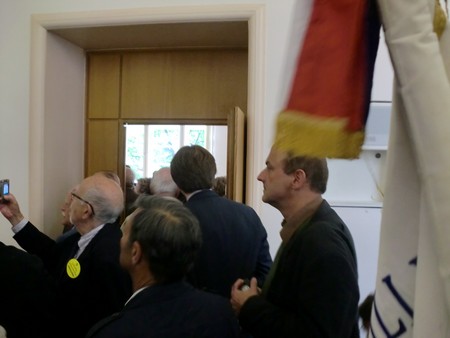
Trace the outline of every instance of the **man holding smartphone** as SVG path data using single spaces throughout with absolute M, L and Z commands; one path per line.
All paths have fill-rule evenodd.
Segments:
M 18 244 L 28 252 L 36 255 L 41 258 L 45 266 L 58 284 L 57 292 L 58 317 L 55 323 L 59 330 L 59 336 L 67 338 L 80 338 L 85 336 L 89 328 L 99 320 L 121 309 L 124 303 L 131 294 L 131 282 L 128 275 L 120 267 L 119 261 L 121 230 L 114 223 L 123 210 L 123 193 L 121 187 L 114 181 L 101 175 L 94 175 L 83 180 L 71 194 L 70 211 L 70 219 L 78 231 L 58 243 L 41 232 L 22 215 L 19 205 L 13 194 L 5 195 L 0 206 L 0 211 L 13 227 L 14 237 Z

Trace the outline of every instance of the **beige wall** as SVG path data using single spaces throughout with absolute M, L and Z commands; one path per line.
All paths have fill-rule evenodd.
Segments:
M 0 126 L 0 140 L 2 156 L 0 162 L 0 178 L 11 178 L 11 189 L 20 202 L 23 213 L 37 223 L 44 219 L 51 220 L 46 224 L 36 224 L 53 236 L 59 231 L 57 222 L 59 215 L 58 207 L 68 189 L 81 178 L 83 165 L 81 153 L 84 147 L 84 138 L 79 127 L 83 123 L 78 114 L 83 109 L 84 92 L 79 70 L 84 67 L 83 52 L 74 47 L 48 37 L 44 29 L 31 30 L 31 15 L 55 13 L 75 14 L 84 13 L 88 19 L 98 12 L 114 11 L 114 20 L 129 15 L 132 11 L 143 13 L 150 8 L 155 11 L 171 7 L 166 17 L 172 14 L 188 16 L 188 6 L 201 4 L 204 12 L 216 13 L 213 9 L 236 5 L 261 5 L 263 17 L 256 23 L 263 35 L 257 45 L 261 66 L 257 74 L 251 74 L 257 91 L 263 93 L 258 101 L 249 104 L 254 111 L 249 134 L 254 150 L 247 160 L 251 165 L 247 177 L 255 177 L 262 168 L 272 142 L 274 119 L 283 105 L 286 89 L 289 85 L 288 68 L 292 66 L 297 47 L 289 40 L 294 33 L 298 36 L 297 45 L 301 43 L 301 32 L 307 23 L 306 8 L 309 1 L 283 0 L 209 0 L 205 1 L 183 0 L 94 0 L 87 2 L 63 0 L 3 0 L 0 4 L 0 84 L 1 119 Z M 267 229 L 272 253 L 276 251 L 279 244 L 278 234 L 281 217 L 277 211 L 261 202 L 261 185 L 255 180 L 250 184 L 251 204 L 260 215 Z M 378 100 L 391 100 L 392 72 L 385 52 L 377 68 L 374 92 Z M 0 240 L 13 244 L 8 223 L 0 216 Z M 45 128 L 58 123 L 64 125 L 60 132 L 38 139 L 35 134 L 45 134 Z M 63 62 L 50 73 L 40 74 L 46 69 L 45 62 Z M 49 58 L 39 59 L 32 58 L 31 50 L 45 56 L 48 48 L 52 51 Z M 294 13 L 304 18 L 293 25 Z M 36 179 L 36 168 L 47 174 Z M 59 111 L 65 111 L 66 117 L 60 122 Z M 43 80 L 46 76 L 58 80 L 54 83 Z M 43 39 L 47 39 L 47 45 L 34 45 Z M 30 103 L 30 88 L 33 88 L 34 98 Z M 57 83 L 65 80 L 67 85 L 60 87 Z M 43 147 L 51 151 L 44 157 Z M 353 219 L 350 212 L 347 216 L 350 223 Z M 70 152 L 63 145 L 70 143 Z M 67 72 L 59 72 L 60 67 L 65 68 Z M 64 57 L 69 50 L 70 57 Z M 72 83 L 80 84 L 71 88 Z M 48 25 L 58 25 L 56 21 Z M 35 139 L 42 140 L 36 144 Z M 250 58 L 256 57 L 250 53 Z
M 0 80 L 0 102 L 2 102 L 2 118 L 0 139 L 3 144 L 8 144 L 2 151 L 4 158 L 0 167 L 0 177 L 10 177 L 12 190 L 21 203 L 22 212 L 37 223 L 52 213 L 55 220 L 59 211 L 45 210 L 38 205 L 45 205 L 44 200 L 63 199 L 65 191 L 81 176 L 77 170 L 82 166 L 76 153 L 81 150 L 79 134 L 75 135 L 67 134 L 74 145 L 75 156 L 71 157 L 62 156 L 56 168 L 46 168 L 46 160 L 41 152 L 45 144 L 57 147 L 53 141 L 63 142 L 63 136 L 45 140 L 40 143 L 30 143 L 30 139 L 35 139 L 34 133 L 42 133 L 45 129 L 45 122 L 39 115 L 39 109 L 48 104 L 44 99 L 48 95 L 53 96 L 51 88 L 45 88 L 45 82 L 35 81 L 43 76 L 30 71 L 41 72 L 46 67 L 41 65 L 30 68 L 30 63 L 42 62 L 35 59 L 30 61 L 32 49 L 43 47 L 31 45 L 37 39 L 42 39 L 42 35 L 47 35 L 41 30 L 31 32 L 31 14 L 86 12 L 90 15 L 95 11 L 104 11 L 122 9 L 123 15 L 127 15 L 133 8 L 171 6 L 181 5 L 181 8 L 171 7 L 171 11 L 183 13 L 186 6 L 199 4 L 191 0 L 177 1 L 170 0 L 150 1 L 93 1 L 86 3 L 67 1 L 40 1 L 24 0 L 19 3 L 9 0 L 1 2 L 0 38 L 2 43 L 1 56 L 1 70 L 3 75 Z M 257 124 L 259 134 L 264 135 L 263 142 L 254 142 L 256 148 L 254 157 L 249 159 L 255 166 L 253 171 L 257 172 L 262 166 L 272 138 L 272 125 L 274 116 L 279 109 L 281 100 L 278 94 L 280 86 L 283 55 L 287 45 L 290 14 L 295 1 L 285 0 L 280 5 L 279 1 L 254 1 L 250 3 L 263 5 L 263 21 L 259 23 L 265 35 L 262 39 L 262 53 L 257 56 L 263 59 L 262 70 L 257 76 L 257 85 L 263 93 L 261 100 L 255 104 L 259 115 L 258 119 L 253 125 Z M 71 168 L 68 173 L 71 177 L 67 180 L 56 177 L 50 184 L 42 177 L 31 181 L 35 168 L 49 170 L 64 174 L 68 166 Z M 10 236 L 9 226 L 4 219 L 0 217 L 0 239 L 9 243 L 13 243 Z M 206 3 L 214 7 L 231 4 L 246 5 L 248 1 L 211 1 Z M 57 232 L 54 224 L 37 224 L 52 234 Z M 252 192 L 253 196 L 260 196 L 261 187 L 255 183 Z M 40 95 L 30 103 L 30 87 Z M 254 208 L 262 208 L 261 203 L 255 199 Z M 80 60 L 74 61 L 75 67 L 80 67 Z M 279 226 L 274 225 L 276 238 Z M 254 137 L 256 131 L 252 131 L 250 137 Z M 54 201 L 53 205 L 59 206 L 59 202 Z M 48 189 L 57 186 L 53 192 Z M 37 51 L 42 54 L 47 51 Z M 64 101 L 64 96 L 58 97 Z M 67 129 L 70 133 L 74 129 Z
M 288 74 L 293 65 L 307 19 L 307 7 L 311 0 L 300 1 L 296 0 L 104 0 L 79 1 L 59 0 L 1 0 L 0 5 L 0 81 L 0 142 L 1 146 L 0 178 L 11 178 L 11 189 L 20 202 L 23 213 L 53 237 L 59 232 L 59 206 L 67 190 L 82 177 L 84 163 L 82 154 L 84 147 L 83 122 L 80 112 L 84 110 L 84 58 L 83 51 L 54 37 L 50 37 L 43 28 L 32 30 L 32 15 L 58 13 L 77 16 L 81 14 L 88 19 L 100 12 L 111 12 L 117 22 L 134 12 L 144 17 L 144 13 L 149 11 L 162 13 L 161 18 L 180 16 L 188 19 L 193 11 L 189 6 L 203 5 L 193 12 L 209 13 L 214 16 L 218 8 L 227 8 L 231 5 L 241 9 L 248 5 L 261 7 L 260 17 L 254 24 L 262 34 L 259 41 L 250 41 L 249 59 L 258 58 L 259 68 L 251 70 L 249 75 L 254 86 L 253 91 L 260 94 L 257 101 L 250 92 L 249 109 L 253 111 L 249 128 L 249 134 L 252 150 L 247 160 L 250 165 L 247 175 L 249 183 L 247 187 L 251 203 L 260 216 L 267 230 L 271 253 L 275 254 L 280 242 L 279 235 L 281 216 L 278 211 L 260 201 L 262 186 L 256 180 L 257 173 L 262 169 L 273 138 L 273 129 L 275 117 L 282 107 L 290 81 Z M 378 243 L 373 237 L 377 235 L 381 209 L 349 205 L 342 209 L 344 219 L 351 228 L 370 227 L 372 231 L 361 231 L 354 235 L 368 238 L 354 238 L 358 251 L 358 262 L 364 275 L 360 281 L 362 294 L 374 288 L 374 282 L 370 277 L 376 270 L 377 247 L 368 248 L 357 243 Z M 374 100 L 391 101 L 392 71 L 386 49 L 383 43 L 376 69 L 374 93 Z M 0 216 L 0 240 L 8 244 L 16 244 L 12 238 L 9 223 Z M 332 184 L 347 192 L 355 186 L 339 186 L 340 173 L 336 172 Z M 46 130 L 55 128 L 59 123 L 62 127 L 56 133 L 47 134 Z M 344 170 L 368 170 L 363 166 L 351 167 Z M 61 23 L 49 21 L 46 25 L 57 26 Z M 293 22 L 295 13 L 299 13 L 300 20 Z M 294 35 L 298 44 L 290 42 Z M 92 24 L 101 24 L 94 20 Z

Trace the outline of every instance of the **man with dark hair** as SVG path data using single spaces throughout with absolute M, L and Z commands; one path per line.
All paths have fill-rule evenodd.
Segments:
M 120 229 L 112 224 L 123 211 L 123 193 L 121 188 L 116 182 L 101 175 L 93 175 L 83 180 L 71 193 L 71 200 L 69 210 L 71 223 L 75 225 L 77 232 L 57 243 L 40 231 L 22 215 L 18 203 L 12 194 L 6 195 L 0 206 L 0 211 L 11 223 L 15 241 L 27 251 L 40 257 L 47 269 L 57 282 L 57 293 L 58 317 L 54 324 L 58 328 L 59 336 L 67 338 L 79 338 L 84 337 L 89 328 L 100 319 L 115 312 L 121 308 L 131 292 L 131 287 L 129 278 L 121 268 L 119 262 L 119 246 L 121 234 Z
M 239 278 L 233 286 L 231 296 L 232 305 L 238 315 L 241 326 L 255 338 L 268 337 L 333 337 L 348 338 L 359 337 L 358 324 L 358 309 L 359 291 L 357 279 L 356 255 L 351 234 L 345 224 L 322 197 L 326 189 L 328 171 L 325 159 L 301 156 L 295 157 L 273 147 L 266 161 L 266 168 L 259 174 L 258 179 L 264 186 L 263 201 L 270 204 L 279 210 L 284 218 L 280 233 L 282 242 L 266 282 L 261 291 L 257 287 L 256 280 L 251 280 L 249 288 L 242 290 L 243 280 Z
M 246 205 L 221 197 L 211 190 L 216 173 L 216 165 L 214 157 L 205 149 L 196 145 L 182 147 L 174 156 L 170 166 L 173 179 L 187 199 L 186 205 L 198 219 L 201 227 L 203 238 L 203 244 L 193 270 L 187 279 L 196 287 L 220 294 L 225 297 L 230 298 L 230 288 L 235 280 L 240 277 L 250 278 L 255 277 L 261 286 L 270 268 L 272 261 L 267 240 L 267 233 L 255 211 Z
M 201 245 L 201 234 L 198 222 L 189 210 L 179 201 L 163 197 L 141 195 L 136 202 L 137 209 L 127 218 L 122 226 L 123 236 L 121 240 L 121 248 L 120 261 L 123 268 L 129 272 L 132 280 L 134 293 L 121 312 L 98 323 L 88 333 L 89 338 L 107 338 L 111 337 L 148 338 L 185 337 L 208 338 L 230 338 L 239 336 L 240 329 L 229 302 L 221 297 L 198 290 L 183 281 L 186 274 L 192 267 L 195 257 Z

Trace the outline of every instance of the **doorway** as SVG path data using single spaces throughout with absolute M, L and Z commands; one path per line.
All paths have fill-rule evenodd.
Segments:
M 79 156 L 84 152 L 83 130 L 72 130 L 74 125 L 83 126 L 84 115 L 73 121 L 76 115 L 66 115 L 80 110 L 74 105 L 83 106 L 85 92 L 84 85 L 81 81 L 77 83 L 69 82 L 66 87 L 70 90 L 63 90 L 57 95 L 50 95 L 52 88 L 62 88 L 61 84 L 69 81 L 67 73 L 72 71 L 75 63 L 79 69 L 83 69 L 83 58 L 84 50 L 81 43 L 71 43 L 61 38 L 51 37 L 52 31 L 57 29 L 84 28 L 133 25 L 142 23 L 183 22 L 247 21 L 249 29 L 248 109 L 247 113 L 248 129 L 247 150 L 247 176 L 257 177 L 259 167 L 253 163 L 263 163 L 265 155 L 260 147 L 263 139 L 263 119 L 255 116 L 264 112 L 264 40 L 264 5 L 232 5 L 153 8 L 83 12 L 40 14 L 32 16 L 30 112 L 30 158 L 29 215 L 36 223 L 50 225 L 41 229 L 51 235 L 58 232 L 59 200 L 65 193 L 68 185 L 79 181 L 83 174 L 83 158 Z M 247 180 L 246 185 L 247 194 L 246 202 L 258 210 L 260 202 L 259 198 L 262 188 L 251 180 Z M 53 146 L 66 144 L 66 148 L 55 157 Z M 62 123 L 50 123 L 53 115 L 62 117 Z M 62 176 L 61 163 L 67 163 L 68 167 Z M 66 127 L 68 132 L 62 132 Z M 55 76 L 48 76 L 49 72 Z

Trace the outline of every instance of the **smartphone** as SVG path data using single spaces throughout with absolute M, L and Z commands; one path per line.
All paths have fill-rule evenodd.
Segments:
M 0 198 L 3 198 L 4 195 L 8 195 L 10 192 L 10 186 L 9 179 L 3 179 L 1 180 L 0 181 Z

